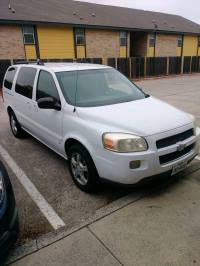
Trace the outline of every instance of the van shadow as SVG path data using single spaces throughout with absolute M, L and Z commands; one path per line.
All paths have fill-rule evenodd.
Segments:
M 115 184 L 103 183 L 101 188 L 104 192 L 103 193 L 109 194 L 113 194 L 113 190 L 117 190 L 119 194 L 120 193 L 125 196 L 129 194 L 136 194 L 146 197 L 144 196 L 156 197 L 166 192 L 170 189 L 171 190 L 175 189 L 177 185 L 181 184 L 187 178 L 189 174 L 188 171 L 184 171 L 180 173 L 173 176 L 172 177 L 170 173 L 163 174 L 158 176 L 154 176 L 143 181 L 137 184 L 129 186 L 117 185 Z M 100 190 L 98 193 L 102 193 Z

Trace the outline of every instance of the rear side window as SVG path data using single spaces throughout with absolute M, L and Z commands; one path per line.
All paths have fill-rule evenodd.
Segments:
M 4 82 L 4 87 L 7 89 L 11 90 L 12 88 L 13 81 L 16 73 L 16 68 L 12 67 L 10 68 L 9 68 L 6 74 L 6 76 Z
M 22 67 L 19 72 L 16 83 L 15 89 L 16 93 L 20 94 L 28 98 L 32 99 L 33 88 L 36 72 L 37 70 L 34 68 L 26 67 Z
M 41 70 L 39 76 L 38 80 L 36 96 L 36 100 L 47 97 L 51 97 L 55 99 L 56 101 L 60 101 L 60 98 L 54 80 L 52 76 L 49 72 Z

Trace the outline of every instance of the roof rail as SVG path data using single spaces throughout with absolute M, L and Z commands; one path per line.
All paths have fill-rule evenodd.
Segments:
M 37 61 L 28 61 L 26 60 L 22 61 L 18 61 L 13 64 L 15 64 L 19 65 L 20 64 L 35 64 L 44 66 L 44 62 L 39 59 L 35 60 Z

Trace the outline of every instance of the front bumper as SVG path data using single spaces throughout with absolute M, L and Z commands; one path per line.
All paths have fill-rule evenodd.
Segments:
M 169 132 L 165 132 L 157 135 L 147 137 L 146 139 L 149 145 L 149 150 L 144 152 L 122 154 L 104 150 L 99 154 L 96 155 L 94 160 L 100 177 L 107 180 L 112 182 L 130 185 L 135 184 L 147 177 L 158 175 L 167 172 L 171 172 L 174 166 L 182 162 L 191 162 L 199 152 L 200 136 L 200 128 L 197 129 L 196 135 L 184 141 L 185 146 L 189 146 L 193 144 L 193 148 L 186 154 L 177 159 L 165 164 L 161 164 L 159 158 L 160 156 L 171 153 L 177 151 L 177 145 L 172 145 L 162 149 L 157 150 L 156 144 L 156 140 L 164 138 L 170 135 L 175 135 L 185 131 L 186 130 L 191 129 L 191 125 L 186 125 L 186 126 L 173 130 Z M 131 161 L 138 161 L 138 159 L 141 163 L 140 167 L 136 169 L 130 169 L 129 165 Z

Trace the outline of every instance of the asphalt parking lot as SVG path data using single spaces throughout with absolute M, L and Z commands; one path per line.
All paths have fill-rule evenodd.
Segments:
M 18 166 L 25 173 L 27 177 L 63 222 L 64 228 L 67 230 L 80 225 L 100 210 L 110 204 L 117 201 L 130 193 L 135 194 L 135 197 L 141 197 L 144 192 L 148 190 L 148 186 L 140 188 L 127 189 L 109 186 L 104 186 L 101 192 L 95 195 L 89 195 L 84 193 L 77 189 L 73 183 L 69 174 L 67 162 L 42 144 L 31 137 L 21 140 L 15 139 L 10 130 L 7 116 L 3 109 L 2 100 L 0 101 L 0 144 L 12 158 Z M 200 75 L 195 75 L 191 76 L 187 76 L 139 81 L 136 83 L 148 93 L 169 103 L 185 111 L 194 114 L 200 127 Z M 44 215 L 28 192 L 25 190 L 24 185 L 20 183 L 18 178 L 11 168 L 7 166 L 8 172 L 10 174 L 16 197 L 19 213 L 21 232 L 17 245 L 22 245 L 41 236 L 54 231 L 51 223 L 46 219 Z M 200 168 L 200 161 L 195 160 L 191 166 L 196 169 Z M 0 153 L 0 158 L 5 162 Z M 177 186 L 171 188 L 176 190 Z

